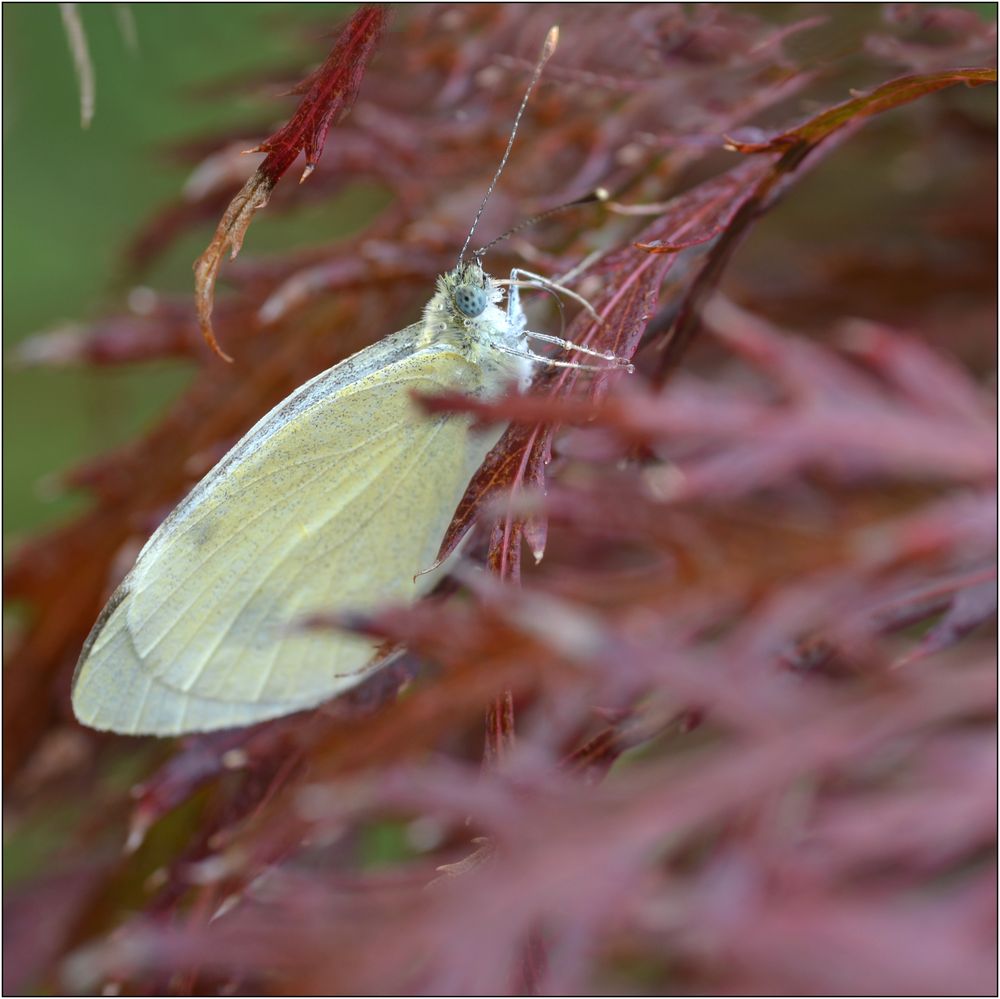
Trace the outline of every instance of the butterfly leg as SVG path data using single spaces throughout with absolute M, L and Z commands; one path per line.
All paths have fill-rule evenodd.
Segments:
M 515 269 L 510 276 L 511 280 L 508 285 L 507 304 L 507 321 L 509 330 L 515 332 L 520 338 L 527 323 L 527 319 L 520 302 L 519 286 L 514 279 Z
M 571 289 L 535 273 L 521 268 L 514 268 L 510 275 L 511 280 L 526 278 L 540 285 L 553 290 L 581 304 L 592 317 L 598 325 L 603 325 L 604 321 L 592 306 L 590 302 Z

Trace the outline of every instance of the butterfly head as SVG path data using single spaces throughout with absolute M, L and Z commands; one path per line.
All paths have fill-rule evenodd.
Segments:
M 439 287 L 444 306 L 453 319 L 464 325 L 469 321 L 473 321 L 483 318 L 490 306 L 496 304 L 502 293 L 489 276 L 485 273 L 478 261 L 460 263 L 456 268 L 441 277 Z

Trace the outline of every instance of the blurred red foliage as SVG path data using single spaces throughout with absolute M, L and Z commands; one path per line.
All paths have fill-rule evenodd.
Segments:
M 995 405 L 995 98 L 959 85 L 990 82 L 995 31 L 966 10 L 897 4 L 878 25 L 859 7 L 829 7 L 824 18 L 774 25 L 731 5 L 506 5 L 400 7 L 307 185 L 278 184 L 268 211 L 347 193 L 353 181 L 381 182 L 393 199 L 360 235 L 317 250 L 231 264 L 213 320 L 236 363 L 221 365 L 201 343 L 193 301 L 162 298 L 79 331 L 29 342 L 23 356 L 38 363 L 126 364 L 171 354 L 199 361 L 193 384 L 147 436 L 66 475 L 93 498 L 89 512 L 12 554 L 5 586 L 31 613 L 8 643 L 5 731 L 11 835 L 48 814 L 64 827 L 59 849 L 6 897 L 6 990 L 172 994 L 982 994 L 993 989 L 995 967 L 996 432 Z M 566 278 L 597 310 L 571 319 L 566 336 L 635 359 L 636 375 L 543 374 L 530 396 L 477 407 L 460 398 L 424 401 L 515 421 L 470 486 L 442 550 L 474 530 L 447 594 L 349 623 L 409 650 L 359 689 L 317 711 L 243 730 L 159 744 L 83 732 L 68 712 L 68 681 L 84 637 L 145 536 L 238 435 L 304 379 L 414 318 L 438 273 L 451 266 L 500 154 L 539 43 L 554 22 L 563 32 L 480 232 L 483 242 L 532 213 L 607 187 L 612 201 L 563 213 L 498 246 L 486 262 L 495 275 L 516 264 Z M 137 234 L 130 267 L 141 270 L 193 222 L 218 219 L 243 182 L 231 138 L 189 144 L 200 180 Z M 491 704 L 492 756 L 483 768 L 483 714 Z M 340 41 L 354 71 L 372 53 Z M 559 322 L 544 299 L 537 322 Z

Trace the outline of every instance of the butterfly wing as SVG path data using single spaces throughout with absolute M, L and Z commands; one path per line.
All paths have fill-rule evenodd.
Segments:
M 428 577 L 412 578 L 432 564 L 440 541 L 470 477 L 497 436 L 473 430 L 467 416 L 426 416 L 413 402 L 410 392 L 479 391 L 482 372 L 452 347 L 435 346 L 412 352 L 404 330 L 308 382 L 259 422 L 207 476 L 150 539 L 88 638 L 74 679 L 73 706 L 79 719 L 93 727 L 137 734 L 169 734 L 244 725 L 313 705 L 361 681 L 374 650 L 371 640 L 338 632 L 296 629 L 294 623 L 310 613 L 369 609 L 381 603 L 411 600 L 429 585 Z

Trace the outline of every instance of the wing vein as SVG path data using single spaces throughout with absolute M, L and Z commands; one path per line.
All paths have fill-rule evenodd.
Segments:
M 143 651 L 143 657 L 150 655 L 156 648 L 173 630 L 186 613 L 194 606 L 213 585 L 213 581 L 210 575 L 208 580 L 175 615 L 173 620 Z M 178 579 L 174 589 L 179 590 L 193 578 L 203 573 L 207 565 L 226 550 L 226 542 L 222 542 L 193 564 L 183 577 Z M 282 495 L 277 497 L 273 503 L 263 507 L 241 525 L 241 532 L 245 532 L 256 522 L 273 514 L 276 509 L 287 504 L 287 497 Z M 297 487 L 300 491 L 308 487 L 329 471 L 328 466 L 321 463 L 314 474 L 299 482 Z M 280 532 L 276 532 L 271 544 L 276 544 L 282 540 Z M 136 593 L 141 595 L 145 588 L 140 583 L 136 588 Z M 351 496 L 342 506 L 353 501 L 357 497 Z M 270 546 L 265 546 L 259 554 L 264 554 Z M 238 578 L 234 576 L 229 583 L 235 583 Z
M 224 631 L 220 629 L 220 633 L 209 655 L 202 658 L 197 671 L 188 684 L 178 688 L 186 692 L 197 682 L 211 657 L 234 623 L 244 611 L 255 593 L 248 591 L 237 607 Z M 151 655 L 155 649 L 179 624 L 184 614 L 200 600 L 205 592 L 213 586 L 212 578 L 200 589 L 168 626 L 144 652 L 144 658 Z M 282 564 L 288 553 L 294 550 L 301 541 L 296 539 L 290 543 L 277 531 L 270 543 L 259 552 L 261 557 L 272 548 L 285 546 L 288 550 L 273 560 L 269 570 L 259 579 L 261 583 L 268 579 L 278 565 Z M 358 490 L 323 519 L 318 529 L 323 529 L 330 519 L 359 497 L 368 486 L 362 485 Z M 180 657 L 196 637 L 197 629 L 192 629 L 186 641 L 174 654 L 173 659 Z M 304 489 L 321 477 L 326 469 L 321 467 L 314 475 L 300 483 L 299 488 Z M 241 578 L 238 574 L 233 574 L 219 597 L 231 591 Z M 286 500 L 281 498 L 252 520 L 271 512 Z
M 398 477 L 393 487 L 379 504 L 373 508 L 357 527 L 358 532 L 375 517 L 398 491 L 421 461 L 423 457 L 441 431 L 444 422 L 439 422 L 433 429 L 425 443 L 416 453 L 403 474 Z M 320 558 L 326 558 L 344 543 L 341 539 L 335 545 L 312 557 L 304 560 L 297 571 L 279 593 L 283 594 L 293 587 L 298 577 Z M 268 665 L 264 673 L 264 680 L 260 685 L 256 696 L 260 698 L 270 680 L 277 662 L 280 643 L 273 643 Z M 260 631 L 258 626 L 255 636 Z

